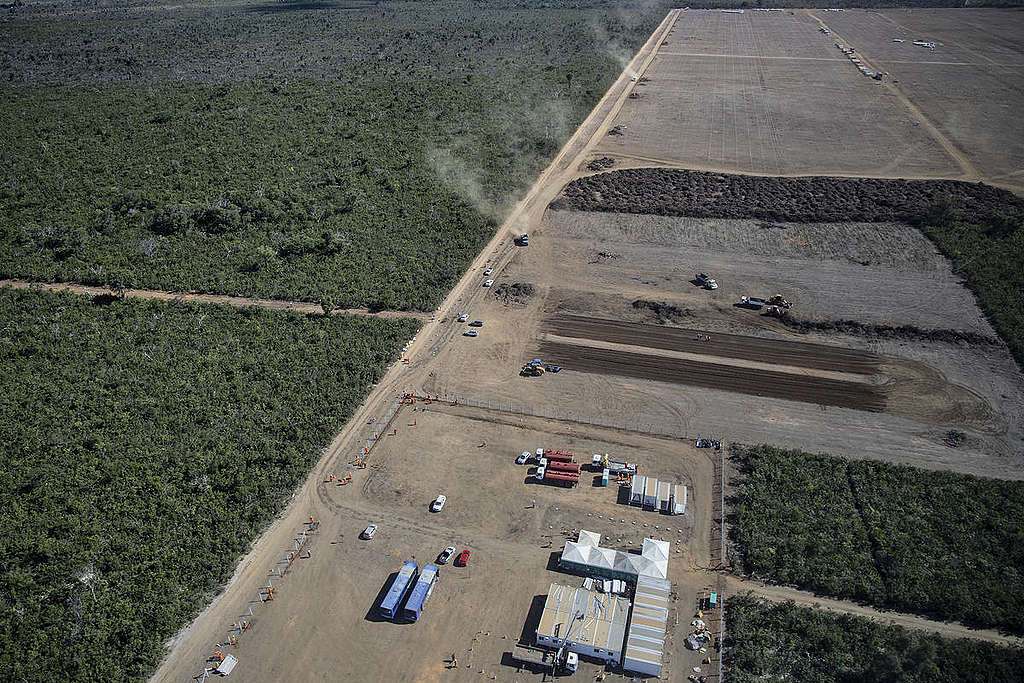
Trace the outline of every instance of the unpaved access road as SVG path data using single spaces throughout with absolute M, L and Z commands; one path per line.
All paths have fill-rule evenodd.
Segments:
M 45 283 L 20 280 L 0 280 L 0 287 L 10 287 L 16 289 L 39 289 L 58 292 L 66 292 L 86 296 L 119 296 L 155 300 L 193 302 L 209 304 L 225 304 L 240 308 L 253 306 L 270 310 L 290 310 L 307 313 L 322 313 L 322 307 L 318 304 L 270 299 L 260 299 L 247 297 L 157 290 L 142 290 L 138 289 L 116 290 L 108 287 L 83 285 L 70 283 Z M 367 309 L 333 309 L 332 314 L 366 315 L 384 318 L 412 318 L 427 322 L 432 315 L 428 313 L 399 311 L 371 311 Z
M 169 642 L 169 653 L 150 680 L 173 682 L 188 681 L 201 672 L 232 623 L 240 617 L 239 606 L 266 584 L 268 571 L 293 542 L 294 532 L 312 515 L 326 514 L 325 522 L 335 516 L 320 503 L 317 490 L 330 472 L 344 471 L 344 464 L 351 460 L 356 446 L 366 438 L 367 421 L 384 413 L 396 395 L 411 387 L 422 386 L 435 370 L 433 359 L 449 338 L 450 329 L 434 319 L 426 324 L 406 353 L 409 364 L 395 363 L 330 445 L 303 484 L 296 491 L 290 504 L 240 561 L 231 580 L 207 608 Z M 511 235 L 527 231 L 538 225 L 549 203 L 576 174 L 583 160 L 628 96 L 632 73 L 642 73 L 678 15 L 678 9 L 670 12 L 577 131 L 502 225 L 440 307 L 439 319 L 446 319 L 460 309 L 468 309 L 491 291 L 481 288 L 480 271 L 486 262 L 499 274 L 514 254 L 507 247 Z M 393 678 L 394 670 L 381 671 L 362 666 L 356 676 L 330 675 L 335 661 L 353 662 L 364 631 L 343 642 L 339 641 L 334 653 L 317 653 L 315 661 L 304 659 L 284 660 L 273 647 L 253 653 L 248 665 L 265 673 L 268 680 L 375 680 L 395 680 L 411 676 Z M 301 603 L 307 608 L 287 622 L 288 631 L 298 622 L 303 631 L 316 632 L 319 625 L 337 623 L 337 616 L 316 614 L 326 606 L 342 610 L 347 617 L 356 607 L 346 600 L 336 605 L 339 595 L 355 595 L 362 587 L 345 578 L 340 585 L 327 577 L 314 575 L 303 579 Z M 445 673 L 438 662 L 437 670 L 420 678 L 438 678 Z M 355 483 L 364 484 L 366 475 L 357 470 Z M 354 576 L 360 573 L 343 566 L 343 576 Z M 334 602 L 327 603 L 318 597 L 323 590 Z M 267 642 L 276 643 L 277 632 Z
M 773 602 L 793 601 L 797 605 L 822 608 L 830 611 L 854 615 L 918 630 L 932 631 L 948 638 L 967 638 L 986 641 L 1004 645 L 1024 646 L 1024 639 L 1006 635 L 992 629 L 975 629 L 956 622 L 944 622 L 932 620 L 922 616 L 877 609 L 852 602 L 817 596 L 813 593 L 789 587 L 767 584 L 758 581 L 742 579 L 734 576 L 726 576 L 725 583 L 730 594 L 739 594 L 749 592 Z

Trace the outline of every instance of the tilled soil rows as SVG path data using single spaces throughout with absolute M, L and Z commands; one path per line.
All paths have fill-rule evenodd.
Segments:
M 545 331 L 564 337 L 582 338 L 647 347 L 808 368 L 871 375 L 879 373 L 879 364 L 884 360 L 879 356 L 869 352 L 797 341 L 777 340 L 689 329 L 673 328 L 568 315 L 549 319 L 545 323 Z
M 561 210 L 595 211 L 709 218 L 754 218 L 773 221 L 810 222 L 856 221 L 860 222 L 917 221 L 941 198 L 949 197 L 957 207 L 971 214 L 1000 213 L 1024 217 L 1024 200 L 1005 190 L 985 185 L 946 180 L 897 180 L 816 176 L 806 177 L 769 177 L 700 172 L 680 169 L 638 168 L 620 170 L 583 177 L 569 184 L 550 208 Z
M 884 411 L 886 407 L 886 393 L 880 386 L 766 370 L 725 365 L 549 341 L 540 343 L 539 355 L 546 360 L 577 371 L 616 375 L 710 388 L 741 393 L 876 412 Z

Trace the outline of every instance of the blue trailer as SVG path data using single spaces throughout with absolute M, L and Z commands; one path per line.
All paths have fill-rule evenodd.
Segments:
M 380 612 L 384 617 L 393 618 L 399 614 L 399 607 L 412 588 L 417 577 L 418 567 L 417 562 L 406 561 L 399 571 L 380 606 Z
M 423 569 L 410 595 L 402 612 L 404 619 L 411 621 L 417 621 L 438 579 L 439 569 L 436 565 L 428 564 Z

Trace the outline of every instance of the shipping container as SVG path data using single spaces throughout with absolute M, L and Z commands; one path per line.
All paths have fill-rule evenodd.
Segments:
M 663 481 L 659 483 L 658 498 L 658 502 L 657 509 L 661 512 L 666 513 L 670 513 L 671 483 Z
M 642 475 L 634 475 L 631 483 L 630 504 L 641 506 L 643 505 L 643 495 L 646 477 Z

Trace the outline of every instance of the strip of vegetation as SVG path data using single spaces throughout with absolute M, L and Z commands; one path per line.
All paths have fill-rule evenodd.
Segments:
M 620 170 L 583 177 L 569 184 L 553 205 L 553 209 L 711 218 L 752 219 L 795 222 L 918 222 L 930 213 L 938 200 L 946 199 L 967 212 L 980 215 L 1003 213 L 1012 218 L 1024 217 L 1024 200 L 1005 190 L 977 183 L 941 180 L 906 181 L 869 178 L 809 177 L 775 177 L 701 172 L 677 169 L 642 168 Z
M 0 401 L 0 436 L 6 462 L 0 472 L 0 642 L 0 680 L 123 681 L 144 677 L 163 655 L 163 643 L 199 610 L 230 575 L 240 555 L 288 498 L 296 485 L 418 326 L 417 322 L 342 315 L 324 316 L 105 297 L 94 300 L 74 295 L 0 288 L 0 362 L 4 378 Z
M 750 683 L 769 681 L 789 681 L 793 683 L 849 683 L 853 681 L 900 681 L 906 683 L 956 683 L 1023 680 L 1024 676 L 1024 652 L 1020 649 L 972 639 L 950 639 L 934 634 L 882 623 L 866 618 L 797 606 L 791 602 L 777 604 L 749 595 L 731 596 L 726 603 L 726 634 L 723 660 L 731 682 Z
M 879 339 L 895 339 L 938 342 L 979 346 L 991 346 L 999 343 L 992 337 L 972 332 L 948 329 L 930 329 L 909 325 L 894 326 L 849 320 L 812 320 L 798 317 L 784 309 L 781 313 L 775 315 L 784 326 L 801 333 L 816 332 L 835 333 Z
M 927 470 L 873 461 L 855 461 L 763 446 L 734 446 L 740 474 L 731 512 L 733 540 L 737 543 L 744 571 L 764 579 L 794 585 L 830 595 L 983 627 L 997 627 L 1020 635 L 1024 633 L 1024 483 Z

